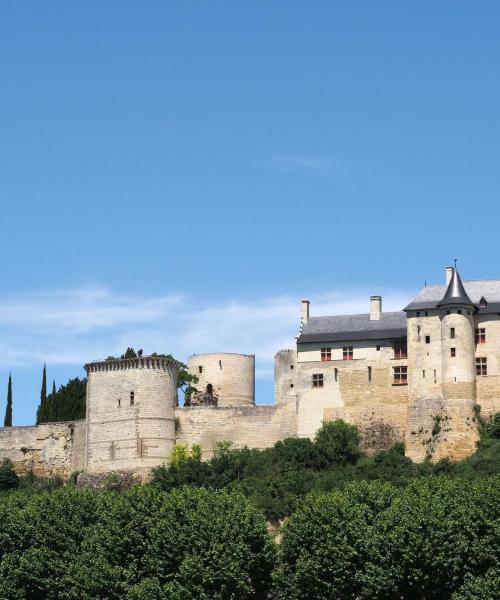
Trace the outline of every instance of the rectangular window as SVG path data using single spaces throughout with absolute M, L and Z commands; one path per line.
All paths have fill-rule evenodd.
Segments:
M 485 328 L 479 328 L 475 329 L 475 343 L 477 344 L 481 344 L 486 343 L 486 339 Z
M 312 377 L 312 386 L 315 387 L 323 387 L 324 380 L 323 378 L 323 374 L 313 374 Z
M 487 358 L 485 357 L 479 357 L 481 358 L 476 358 L 476 375 L 481 376 L 487 376 Z
M 345 346 L 347 347 L 343 347 L 343 360 L 353 360 L 353 347 L 351 346 Z
M 394 379 L 393 381 L 394 385 L 407 385 L 408 381 L 407 380 L 407 367 L 394 367 L 393 370 Z
M 455 347 L 451 347 L 450 349 L 450 353 L 451 357 L 456 357 L 456 349 Z
M 321 361 L 331 361 L 331 347 L 323 347 L 325 348 L 321 348 Z
M 338 380 L 338 370 L 336 367 L 334 370 L 334 377 L 336 383 Z
M 371 382 L 372 378 L 372 368 L 370 365 L 368 368 L 368 381 Z
M 380 351 L 381 346 L 379 345 L 376 346 L 376 351 Z
M 455 339 L 455 328 L 453 327 L 451 328 L 450 329 L 450 339 Z
M 203 366 L 199 366 L 199 373 L 201 374 L 203 371 Z
M 130 393 L 130 405 L 133 406 L 135 402 L 135 394 L 132 390 Z
M 426 344 L 430 344 L 431 338 L 429 335 L 426 335 L 425 338 L 425 342 Z
M 394 359 L 402 359 L 407 358 L 407 344 L 406 340 L 402 340 L 400 341 L 396 341 L 393 346 L 394 352 Z
M 422 377 L 425 378 L 425 370 L 423 370 L 422 373 Z

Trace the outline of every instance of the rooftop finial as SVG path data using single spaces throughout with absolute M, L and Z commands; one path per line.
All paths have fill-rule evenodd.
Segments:
M 454 261 L 454 268 L 456 271 L 457 265 L 457 258 L 455 258 Z

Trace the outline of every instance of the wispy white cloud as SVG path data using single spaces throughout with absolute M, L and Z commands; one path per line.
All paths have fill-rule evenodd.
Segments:
M 335 174 L 337 169 L 337 164 L 335 160 L 331 158 L 327 158 L 300 156 L 275 156 L 273 159 L 273 163 L 276 168 L 287 171 L 294 170 L 299 170 L 325 176 L 331 176 Z
M 34 293 L 0 303 L 0 366 L 8 368 L 39 365 L 42 361 L 52 365 L 81 365 L 88 361 L 122 353 L 127 346 L 142 347 L 145 352 L 171 352 L 184 361 L 190 354 L 217 351 L 230 351 L 256 354 L 257 377 L 272 378 L 273 356 L 277 350 L 293 346 L 299 323 L 299 299 L 292 296 L 268 297 L 256 300 L 240 299 L 228 299 L 216 304 L 202 304 L 199 299 L 184 295 L 133 296 L 117 293 L 105 288 L 84 288 L 82 289 Z M 311 314 L 318 315 L 367 312 L 369 291 L 361 290 L 348 290 L 340 292 L 334 291 L 312 297 Z M 384 295 L 384 310 L 399 310 L 410 299 L 411 293 L 398 290 L 385 290 Z

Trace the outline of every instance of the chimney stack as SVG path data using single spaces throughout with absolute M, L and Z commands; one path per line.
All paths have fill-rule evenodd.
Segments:
M 301 307 L 301 322 L 302 324 L 306 324 L 308 322 L 309 318 L 309 313 L 310 301 L 308 300 L 302 300 Z
M 445 269 L 446 275 L 446 285 L 450 285 L 449 284 L 453 275 L 454 269 L 455 268 L 451 266 L 447 266 Z
M 380 320 L 381 315 L 382 311 L 382 297 L 377 295 L 370 296 L 370 320 Z

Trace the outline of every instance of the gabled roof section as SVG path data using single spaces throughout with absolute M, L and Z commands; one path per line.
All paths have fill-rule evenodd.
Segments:
M 346 341 L 363 340 L 386 339 L 406 337 L 407 333 L 406 316 L 403 311 L 398 312 L 382 312 L 379 320 L 370 320 L 370 314 L 362 314 L 335 316 L 311 317 L 303 326 L 296 343 Z
M 465 291 L 472 304 L 477 307 L 479 313 L 495 313 L 500 312 L 500 279 L 484 279 L 480 280 L 463 280 L 462 284 Z M 447 291 L 447 285 L 431 285 L 423 288 L 409 305 L 402 310 L 407 311 L 412 311 L 437 308 L 443 299 Z M 482 297 L 487 301 L 487 306 L 480 306 L 480 302 Z
M 442 300 L 439 302 L 438 307 L 454 305 L 474 306 L 465 289 L 457 269 L 455 267 L 450 282 Z

